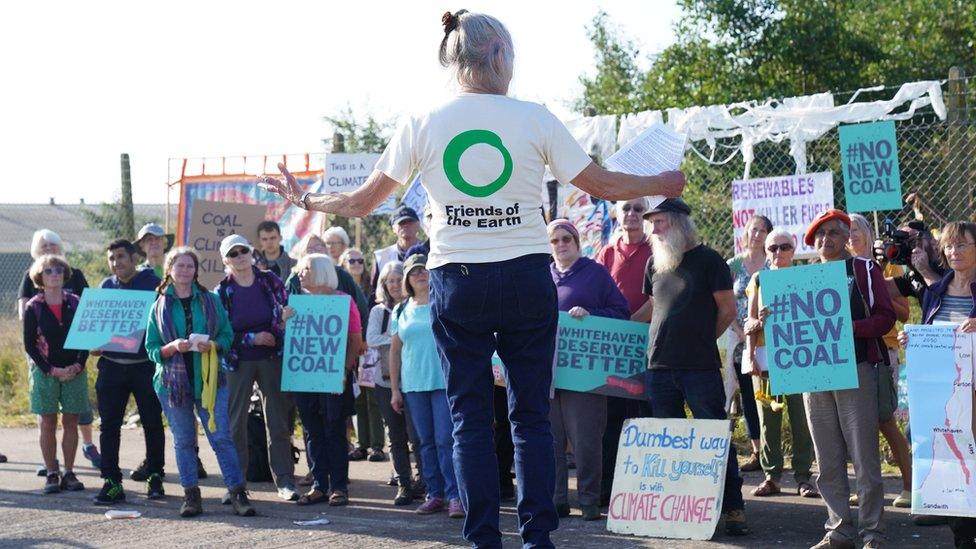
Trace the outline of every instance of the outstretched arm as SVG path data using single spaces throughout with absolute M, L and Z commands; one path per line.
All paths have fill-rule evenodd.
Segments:
M 625 200 L 648 196 L 655 196 L 676 197 L 680 196 L 685 186 L 685 178 L 683 173 L 679 171 L 669 171 L 653 176 L 638 176 L 607 170 L 595 164 L 591 163 L 571 181 L 572 184 L 591 195 L 608 200 Z
M 261 188 L 278 195 L 300 207 L 346 217 L 364 217 L 374 210 L 396 189 L 399 183 L 378 170 L 374 170 L 364 184 L 354 191 L 346 193 L 331 193 L 327 194 L 309 193 L 303 204 L 302 199 L 305 192 L 296 179 L 283 164 L 279 162 L 278 167 L 285 179 L 284 181 L 270 176 L 260 177 L 258 183 Z

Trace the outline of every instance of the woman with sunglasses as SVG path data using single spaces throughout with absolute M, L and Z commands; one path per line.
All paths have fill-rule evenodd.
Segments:
M 78 415 L 90 411 L 88 396 L 88 380 L 84 368 L 89 352 L 65 349 L 64 344 L 79 301 L 78 297 L 65 288 L 65 283 L 72 278 L 72 269 L 61 255 L 45 254 L 36 258 L 28 272 L 31 282 L 39 292 L 27 301 L 24 308 L 23 338 L 30 365 L 30 411 L 40 416 L 40 446 L 47 473 L 44 494 L 56 493 L 62 490 L 76 491 L 85 489 L 72 470 L 78 445 Z M 56 434 L 59 412 L 64 430 L 62 440 L 63 478 L 58 471 Z
M 554 497 L 557 513 L 562 518 L 570 515 L 568 499 L 568 467 L 565 457 L 569 444 L 573 447 L 576 465 L 578 497 L 584 520 L 597 520 L 601 517 L 600 500 L 603 464 L 602 455 L 602 441 L 607 422 L 607 398 L 603 395 L 555 389 L 550 405 L 550 419 L 554 440 L 556 483 Z M 591 259 L 581 256 L 579 233 L 575 226 L 566 219 L 556 219 L 548 225 L 553 261 L 550 268 L 553 281 L 557 289 L 558 309 L 577 319 L 582 319 L 589 315 L 627 320 L 630 314 L 627 302 L 605 268 Z
M 272 272 L 259 269 L 255 264 L 254 249 L 245 237 L 237 234 L 224 238 L 220 246 L 227 275 L 217 285 L 216 292 L 225 308 L 234 331 L 233 341 L 226 354 L 230 427 L 242 471 L 247 471 L 249 458 L 248 443 L 248 417 L 255 381 L 260 389 L 269 445 L 270 467 L 279 497 L 287 502 L 299 499 L 294 482 L 294 462 L 292 458 L 290 411 L 293 404 L 289 395 L 281 391 L 282 354 L 284 335 L 283 310 L 287 305 L 287 292 L 279 277 Z M 224 499 L 229 500 L 229 493 Z
M 781 492 L 780 483 L 784 467 L 784 458 L 782 444 L 782 426 L 783 408 L 782 403 L 762 402 L 758 409 L 760 429 L 760 462 L 766 479 L 751 492 L 758 497 L 772 496 Z M 820 495 L 811 483 L 811 470 L 813 459 L 813 447 L 807 423 L 802 394 L 785 395 L 785 404 L 789 409 L 789 419 L 792 436 L 792 467 L 799 496 L 816 499 Z M 745 355 L 749 357 L 752 365 L 751 375 L 755 377 L 760 388 L 768 385 L 768 377 L 766 351 L 763 333 L 763 322 L 768 315 L 768 308 L 762 305 L 759 293 L 759 273 L 755 273 L 750 279 L 746 292 L 748 299 L 748 316 L 743 328 L 746 336 Z M 774 270 L 792 267 L 795 248 L 792 234 L 784 230 L 776 230 L 766 235 L 765 244 L 769 269 Z
M 737 337 L 738 342 L 733 352 L 733 362 L 740 389 L 740 399 L 752 451 L 750 458 L 739 466 L 742 472 L 758 471 L 761 467 L 760 460 L 760 428 L 752 377 L 749 373 L 742 371 L 743 355 L 745 340 L 743 328 L 748 312 L 746 288 L 755 273 L 766 268 L 767 262 L 764 246 L 767 236 L 773 229 L 772 223 L 766 216 L 756 214 L 752 216 L 745 225 L 743 240 L 743 251 L 727 261 L 733 277 L 733 288 L 736 299 L 736 318 L 729 327 Z

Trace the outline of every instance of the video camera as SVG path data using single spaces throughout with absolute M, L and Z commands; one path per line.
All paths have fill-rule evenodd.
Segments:
M 886 218 L 883 224 L 881 245 L 874 250 L 876 259 L 880 262 L 888 262 L 899 265 L 911 265 L 912 250 L 917 246 L 918 235 L 914 236 L 906 231 L 897 229 L 893 222 L 890 218 Z M 915 220 L 908 223 L 909 227 L 921 233 L 926 231 L 925 222 Z

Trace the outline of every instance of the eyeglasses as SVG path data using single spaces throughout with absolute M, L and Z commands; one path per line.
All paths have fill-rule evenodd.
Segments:
M 52 267 L 48 267 L 43 269 L 43 274 L 49 275 L 53 275 L 55 274 L 60 275 L 64 274 L 64 268 L 61 266 L 54 266 Z
M 818 238 L 825 238 L 823 237 L 835 238 L 844 236 L 844 233 L 841 231 L 836 229 L 824 230 L 821 229 L 816 231 L 814 235 L 815 239 Z
M 233 259 L 239 256 L 243 256 L 249 254 L 250 250 L 245 248 L 245 249 L 236 250 L 232 250 L 227 253 L 226 257 Z
M 346 261 L 350 264 L 365 264 L 365 259 L 363 258 L 351 258 Z
M 573 237 L 569 235 L 562 236 L 564 237 L 550 239 L 550 244 L 554 246 L 561 242 L 565 244 L 574 241 Z
M 636 214 L 641 214 L 646 211 L 644 207 L 628 204 L 624 204 L 622 210 L 626 213 L 633 212 Z
M 769 253 L 777 253 L 778 251 L 787 252 L 793 250 L 794 248 L 793 244 L 789 243 L 778 244 L 773 244 L 766 248 Z
M 946 254 L 950 254 L 957 251 L 959 252 L 963 252 L 967 250 L 976 245 L 976 244 L 968 242 L 961 242 L 959 243 L 946 245 L 942 248 Z

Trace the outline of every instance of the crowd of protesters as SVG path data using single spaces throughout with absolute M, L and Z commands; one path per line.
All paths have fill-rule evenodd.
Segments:
M 146 439 L 146 458 L 137 470 L 150 498 L 163 497 L 163 414 L 168 419 L 183 494 L 182 517 L 203 512 L 198 480 L 205 474 L 197 456 L 197 420 L 215 454 L 228 492 L 223 497 L 240 516 L 254 515 L 244 474 L 250 455 L 246 417 L 254 393 L 265 414 L 272 476 L 280 498 L 300 505 L 349 503 L 349 460 L 385 461 L 388 432 L 396 506 L 422 499 L 415 512 L 464 518 L 463 536 L 477 546 L 499 547 L 498 501 L 517 497 L 521 538 L 529 546 L 552 547 L 549 535 L 572 511 L 568 491 L 569 455 L 576 466 L 578 504 L 583 520 L 598 520 L 609 497 L 617 438 L 624 419 L 635 417 L 728 419 L 718 340 L 728 329 L 738 340 L 733 357 L 749 442 L 743 464 L 729 451 L 721 512 L 726 534 L 748 535 L 740 470 L 762 470 L 765 479 L 752 493 L 761 498 L 781 493 L 784 468 L 781 414 L 787 407 L 793 439 L 792 467 L 798 495 L 823 500 L 827 513 L 824 537 L 814 548 L 885 545 L 879 432 L 889 441 L 908 491 L 911 474 L 907 441 L 893 418 L 898 346 L 908 339 L 894 327 L 908 318 L 907 297 L 921 301 L 923 322 L 954 321 L 966 332 L 976 331 L 976 224 L 961 222 L 946 225 L 938 239 L 917 224 L 906 227 L 915 245 L 909 270 L 875 261 L 870 223 L 838 210 L 824 211 L 803 235 L 819 262 L 842 262 L 848 275 L 859 388 L 788 396 L 781 401 L 759 397 L 768 385 L 763 325 L 768 313 L 761 299 L 759 271 L 792 267 L 797 241 L 760 215 L 748 220 L 742 254 L 727 260 L 699 239 L 692 208 L 679 197 L 685 181 L 678 171 L 645 178 L 606 171 L 594 164 L 545 108 L 506 98 L 513 54 L 509 33 L 495 18 L 463 12 L 445 14 L 440 60 L 456 72 L 464 92 L 442 109 L 408 122 L 396 135 L 366 185 L 351 194 L 316 195 L 304 191 L 282 166 L 285 182 L 266 177 L 264 185 L 299 207 L 355 216 L 369 212 L 413 173 L 422 172 L 429 197 L 430 240 L 420 242 L 418 212 L 401 205 L 390 218 L 397 241 L 366 258 L 340 226 L 305 236 L 288 255 L 277 223 L 265 220 L 254 235 L 230 235 L 219 246 L 227 274 L 214 290 L 198 283 L 199 257 L 190 247 L 171 247 L 160 226 L 144 226 L 136 242 L 114 240 L 105 249 L 111 271 L 102 288 L 156 290 L 143 350 L 133 354 L 101 353 L 96 391 L 102 422 L 100 468 L 104 484 L 94 503 L 109 505 L 126 499 L 118 458 L 121 421 L 129 395 L 135 396 Z M 42 229 L 35 236 L 20 305 L 31 372 L 31 411 L 38 415 L 46 492 L 84 489 L 73 471 L 80 429 L 86 449 L 91 442 L 86 364 L 89 352 L 64 349 L 65 338 L 87 280 L 65 260 L 60 236 Z M 446 221 L 445 203 L 479 195 L 465 179 L 438 172 L 446 140 L 468 122 L 496 126 L 519 163 L 490 199 L 505 208 L 537 200 L 546 164 L 558 179 L 616 201 L 618 232 L 596 258 L 582 257 L 579 231 L 570 221 L 524 213 L 518 227 L 476 233 Z M 557 310 L 578 318 L 591 315 L 649 323 L 645 399 L 625 400 L 551 388 Z M 281 392 L 282 337 L 289 317 L 288 294 L 351 296 L 343 390 L 336 394 Z M 311 484 L 307 492 L 299 494 L 291 452 L 295 417 L 302 423 Z M 974 519 L 949 520 L 959 546 L 974 543 Z M 490 359 L 496 350 L 505 365 L 506 389 L 494 386 Z M 858 486 L 852 495 L 846 471 L 852 461 Z M 56 429 L 59 414 L 64 428 L 58 463 Z M 355 386 L 367 368 L 375 387 Z M 349 435 L 351 416 L 358 416 L 355 445 Z M 641 195 L 670 196 L 655 206 Z M 903 491 L 893 504 L 905 507 L 909 495 Z

